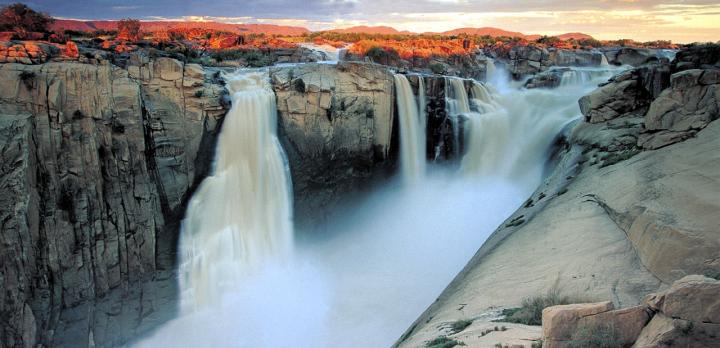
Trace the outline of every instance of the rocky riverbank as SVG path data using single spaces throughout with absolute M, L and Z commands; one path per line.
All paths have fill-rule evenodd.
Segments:
M 483 347 L 497 343 L 529 346 L 541 338 L 539 331 L 512 324 L 497 333 L 482 334 L 491 320 L 501 318 L 501 308 L 519 307 L 524 299 L 544 294 L 550 289 L 558 289 L 569 296 L 591 301 L 609 300 L 618 308 L 638 305 L 647 294 L 668 288 L 671 284 L 687 275 L 706 274 L 717 276 L 720 266 L 717 210 L 720 206 L 720 158 L 716 150 L 718 146 L 720 91 L 716 76 L 720 66 L 715 45 L 681 52 L 671 64 L 653 63 L 622 73 L 579 102 L 586 121 L 577 125 L 569 135 L 559 163 L 554 171 L 522 207 L 495 231 L 465 268 L 397 343 L 398 347 L 421 347 L 442 335 L 470 346 Z M 462 332 L 454 333 L 451 325 L 459 320 L 472 322 Z M 643 347 L 663 346 L 643 343 Z

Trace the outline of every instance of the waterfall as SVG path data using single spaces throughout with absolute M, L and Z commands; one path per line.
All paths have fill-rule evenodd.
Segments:
M 592 83 L 601 83 L 607 79 L 606 74 L 607 76 L 609 70 L 606 68 L 571 68 L 573 69 L 566 70 L 562 72 L 559 87 L 575 86 L 578 87 L 585 86 Z
M 607 57 L 602 51 L 601 53 L 601 61 L 600 65 L 601 67 L 605 67 L 609 66 L 609 61 L 608 63 Z
M 138 343 L 137 347 L 341 347 L 356 348 L 390 346 L 440 293 L 489 236 L 541 184 L 550 149 L 565 125 L 581 117 L 577 100 L 614 73 L 606 68 L 586 84 L 556 89 L 523 89 L 502 82 L 496 85 L 449 77 L 445 79 L 446 110 L 466 146 L 458 170 L 439 170 L 422 177 L 422 184 L 403 187 L 385 184 L 367 192 L 367 196 L 333 212 L 319 229 L 292 240 L 290 185 L 284 156 L 275 134 L 275 97 L 268 87 L 267 73 L 234 74 L 226 78 L 233 102 L 218 143 L 214 174 L 206 179 L 191 199 L 181 233 L 180 258 L 181 315 Z M 424 173 L 423 143 L 404 141 L 424 139 L 423 115 L 424 82 L 420 81 L 416 98 L 405 76 L 395 76 L 402 151 L 413 161 L 416 178 Z
M 190 201 L 182 228 L 180 246 L 180 286 L 182 293 L 181 304 L 183 311 L 206 306 L 240 285 L 243 274 L 266 261 L 288 256 L 292 247 L 292 227 L 291 186 L 287 160 L 276 135 L 276 124 L 277 120 L 275 96 L 269 84 L 267 72 L 239 72 L 225 77 L 232 100 L 232 109 L 227 113 L 218 142 L 213 175 L 206 178 Z
M 592 73 L 587 70 L 569 70 L 562 72 L 560 82 L 560 86 L 581 85 L 585 84 L 592 79 Z
M 420 106 L 417 102 L 413 93 L 412 88 L 406 76 L 401 74 L 395 74 L 394 76 L 396 91 L 400 133 L 400 155 L 401 171 L 404 183 L 415 183 L 425 174 L 425 147 L 426 139 L 425 134 L 424 95 L 420 98 Z M 420 81 L 421 88 L 419 90 L 420 96 L 424 94 L 424 83 Z M 422 115 L 419 110 L 423 110 Z M 421 76 L 418 80 L 422 81 Z

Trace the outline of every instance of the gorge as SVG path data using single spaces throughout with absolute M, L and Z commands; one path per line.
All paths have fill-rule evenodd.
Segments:
M 121 52 L 27 40 L 0 43 L 0 290 L 0 347 L 200 347 L 205 346 L 292 347 L 381 347 L 524 346 L 567 347 L 582 327 L 612 322 L 623 347 L 707 346 L 720 339 L 719 297 L 720 156 L 718 145 L 720 109 L 720 45 L 690 45 L 673 51 L 627 47 L 567 49 L 529 45 L 484 47 L 460 58 L 446 57 L 415 66 L 414 58 L 383 63 L 347 54 L 346 48 L 308 43 L 268 53 L 278 59 L 263 67 L 216 66 L 175 58 L 147 48 Z M 547 306 L 541 325 L 507 321 L 528 299 L 558 290 L 575 307 Z

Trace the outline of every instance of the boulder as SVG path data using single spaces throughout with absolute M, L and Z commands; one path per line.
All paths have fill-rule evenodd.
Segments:
M 641 112 L 641 109 L 648 105 L 650 101 L 647 91 L 645 91 L 641 84 L 638 71 L 634 70 L 630 70 L 614 77 L 607 83 L 579 100 L 580 109 L 586 120 L 591 123 L 596 123 L 603 122 L 635 112 Z
M 535 75 L 526 81 L 524 87 L 529 89 L 536 88 L 554 88 L 559 86 L 561 82 L 563 74 L 567 71 L 570 71 L 571 70 L 567 68 L 563 69 L 552 69 Z
M 552 48 L 548 48 L 548 63 L 552 66 L 600 66 L 602 63 L 602 53 L 598 51 L 585 50 L 581 49 L 573 50 Z
M 543 338 L 547 340 L 560 341 L 568 341 L 577 328 L 577 321 L 582 318 L 595 315 L 613 310 L 615 305 L 610 301 L 603 301 L 605 302 L 574 304 L 553 306 L 543 309 L 542 313 L 543 331 Z
M 544 347 L 552 348 L 559 347 L 567 347 L 578 331 L 587 330 L 591 332 L 599 330 L 608 330 L 614 334 L 617 343 L 624 347 L 632 344 L 650 319 L 651 315 L 646 306 L 638 306 L 616 310 L 612 310 L 613 306 L 610 301 L 596 303 L 563 305 L 545 308 L 542 315 Z
M 606 51 L 605 54 L 609 63 L 617 65 L 624 65 L 639 66 L 649 62 L 656 61 L 658 60 L 657 50 L 631 47 L 621 47 L 619 48 L 611 49 Z
M 507 55 L 509 61 L 508 65 L 508 69 L 511 74 L 517 78 L 521 76 L 537 73 L 546 69 L 550 64 L 548 60 L 549 56 L 547 49 L 535 46 L 515 46 L 510 49 Z
M 720 45 L 716 44 L 707 44 L 703 45 L 693 45 L 678 52 L 675 57 L 671 65 L 672 72 L 677 72 L 692 69 L 707 69 L 720 67 Z
M 699 275 L 688 275 L 673 283 L 670 289 L 657 294 L 651 294 L 646 297 L 644 301 L 649 307 L 656 311 L 659 311 L 670 317 L 692 321 L 713 324 L 720 324 L 720 281 Z
M 653 101 L 645 117 L 645 128 L 649 131 L 639 141 L 640 146 L 649 149 L 656 149 L 690 137 L 713 121 L 720 117 L 720 70 L 712 69 L 705 70 L 697 69 L 689 69 L 671 75 L 671 87 L 662 92 L 658 98 Z
M 673 318 L 658 312 L 652 319 L 643 329 L 639 336 L 632 347 L 637 348 L 705 347 L 715 347 L 720 340 L 720 325 L 697 322 Z

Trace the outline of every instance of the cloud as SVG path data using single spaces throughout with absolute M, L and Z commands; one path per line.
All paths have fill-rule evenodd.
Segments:
M 664 0 L 660 1 L 638 0 L 579 0 L 575 1 L 557 0 L 534 1 L 528 0 L 512 1 L 500 0 L 245 0 L 241 2 L 234 0 L 124 0 L 90 0 L 83 2 L 69 2 L 65 0 L 35 0 L 31 7 L 62 17 L 97 19 L 115 19 L 123 17 L 150 19 L 159 17 L 171 19 L 195 17 L 234 23 L 270 23 L 305 26 L 313 30 L 317 30 L 358 25 L 390 25 L 402 30 L 421 31 L 440 31 L 467 26 L 471 27 L 492 26 L 525 33 L 554 34 L 573 31 L 583 31 L 602 39 L 619 38 L 632 38 L 640 40 L 671 39 L 678 42 L 697 41 L 717 41 L 720 30 L 720 4 L 715 0 Z

